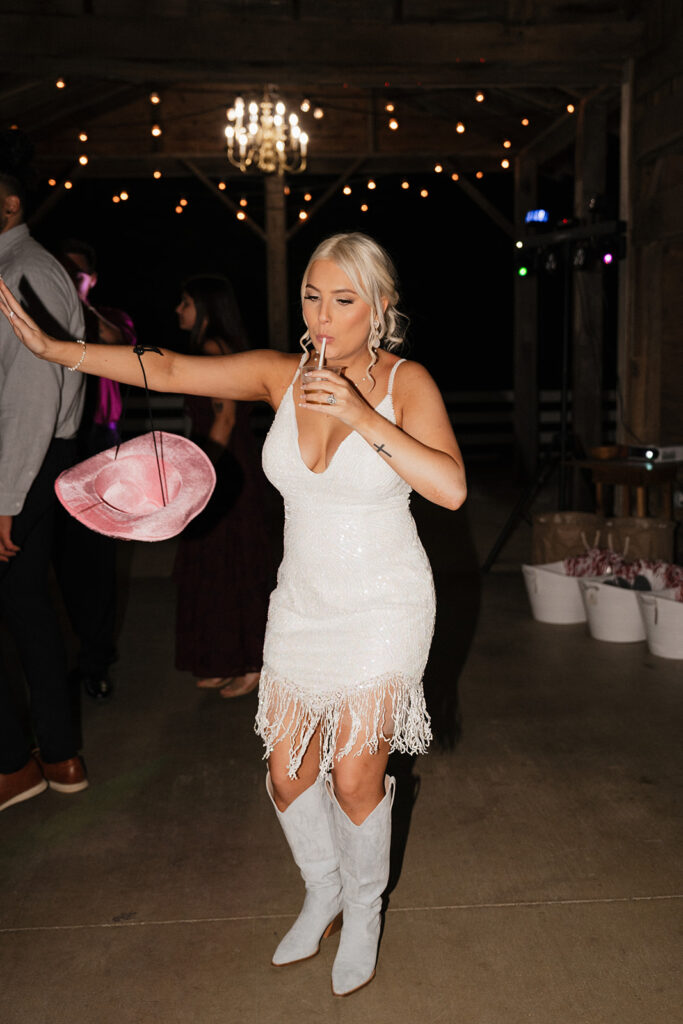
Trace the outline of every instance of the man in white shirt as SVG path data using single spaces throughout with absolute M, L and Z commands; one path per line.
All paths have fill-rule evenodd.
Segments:
M 77 732 L 72 716 L 63 639 L 47 587 L 55 503 L 54 480 L 76 457 L 75 439 L 83 404 L 83 376 L 36 359 L 18 343 L 7 323 L 0 324 L 0 614 L 15 638 L 29 690 L 32 736 L 26 736 L 14 689 L 6 677 L 0 678 L 0 811 L 44 791 L 48 786 L 64 794 L 80 791 L 88 785 L 78 748 Z M 82 338 L 84 326 L 80 301 L 65 269 L 31 237 L 24 220 L 24 192 L 21 161 L 12 160 L 21 146 L 20 133 L 1 132 L 0 137 L 0 274 L 20 296 L 23 305 L 46 330 L 65 338 Z

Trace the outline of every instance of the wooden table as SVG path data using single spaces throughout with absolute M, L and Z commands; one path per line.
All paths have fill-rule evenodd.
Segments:
M 626 460 L 605 460 L 588 459 L 572 461 L 575 467 L 588 469 L 591 473 L 596 495 L 596 511 L 605 516 L 605 485 L 614 485 L 624 487 L 625 494 L 626 515 L 630 515 L 631 499 L 631 489 L 636 488 L 636 517 L 646 517 L 648 513 L 648 491 L 653 488 L 661 488 L 661 506 L 660 513 L 663 518 L 672 518 L 672 485 L 683 463 L 679 462 L 649 462 Z

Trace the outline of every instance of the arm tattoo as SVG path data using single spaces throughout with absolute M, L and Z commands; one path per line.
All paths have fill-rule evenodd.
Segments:
M 377 450 L 378 454 L 385 454 L 388 458 L 392 458 L 391 454 L 387 451 L 383 443 L 380 445 L 373 443 L 373 447 Z

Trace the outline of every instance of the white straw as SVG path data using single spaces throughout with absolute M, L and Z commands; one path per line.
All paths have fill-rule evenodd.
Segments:
M 323 336 L 320 350 L 319 355 L 318 364 L 317 368 L 319 369 L 323 368 L 325 352 L 326 342 L 326 338 L 327 337 Z

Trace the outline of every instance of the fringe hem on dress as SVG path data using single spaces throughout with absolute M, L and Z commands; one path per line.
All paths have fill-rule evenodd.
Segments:
M 324 775 L 331 770 L 335 761 L 353 752 L 356 757 L 366 750 L 375 754 L 382 739 L 390 743 L 390 751 L 411 754 L 425 754 L 432 737 L 429 715 L 426 708 L 421 679 L 389 674 L 373 678 L 362 684 L 325 694 L 313 693 L 289 681 L 274 677 L 263 669 L 259 685 L 259 704 L 254 728 L 265 744 L 264 758 L 268 758 L 277 744 L 285 739 L 289 742 L 288 777 L 295 779 L 308 745 L 317 727 L 321 726 L 320 774 Z M 343 748 L 336 750 L 340 729 L 348 713 L 350 717 L 350 735 Z M 388 723 L 390 735 L 384 734 Z

